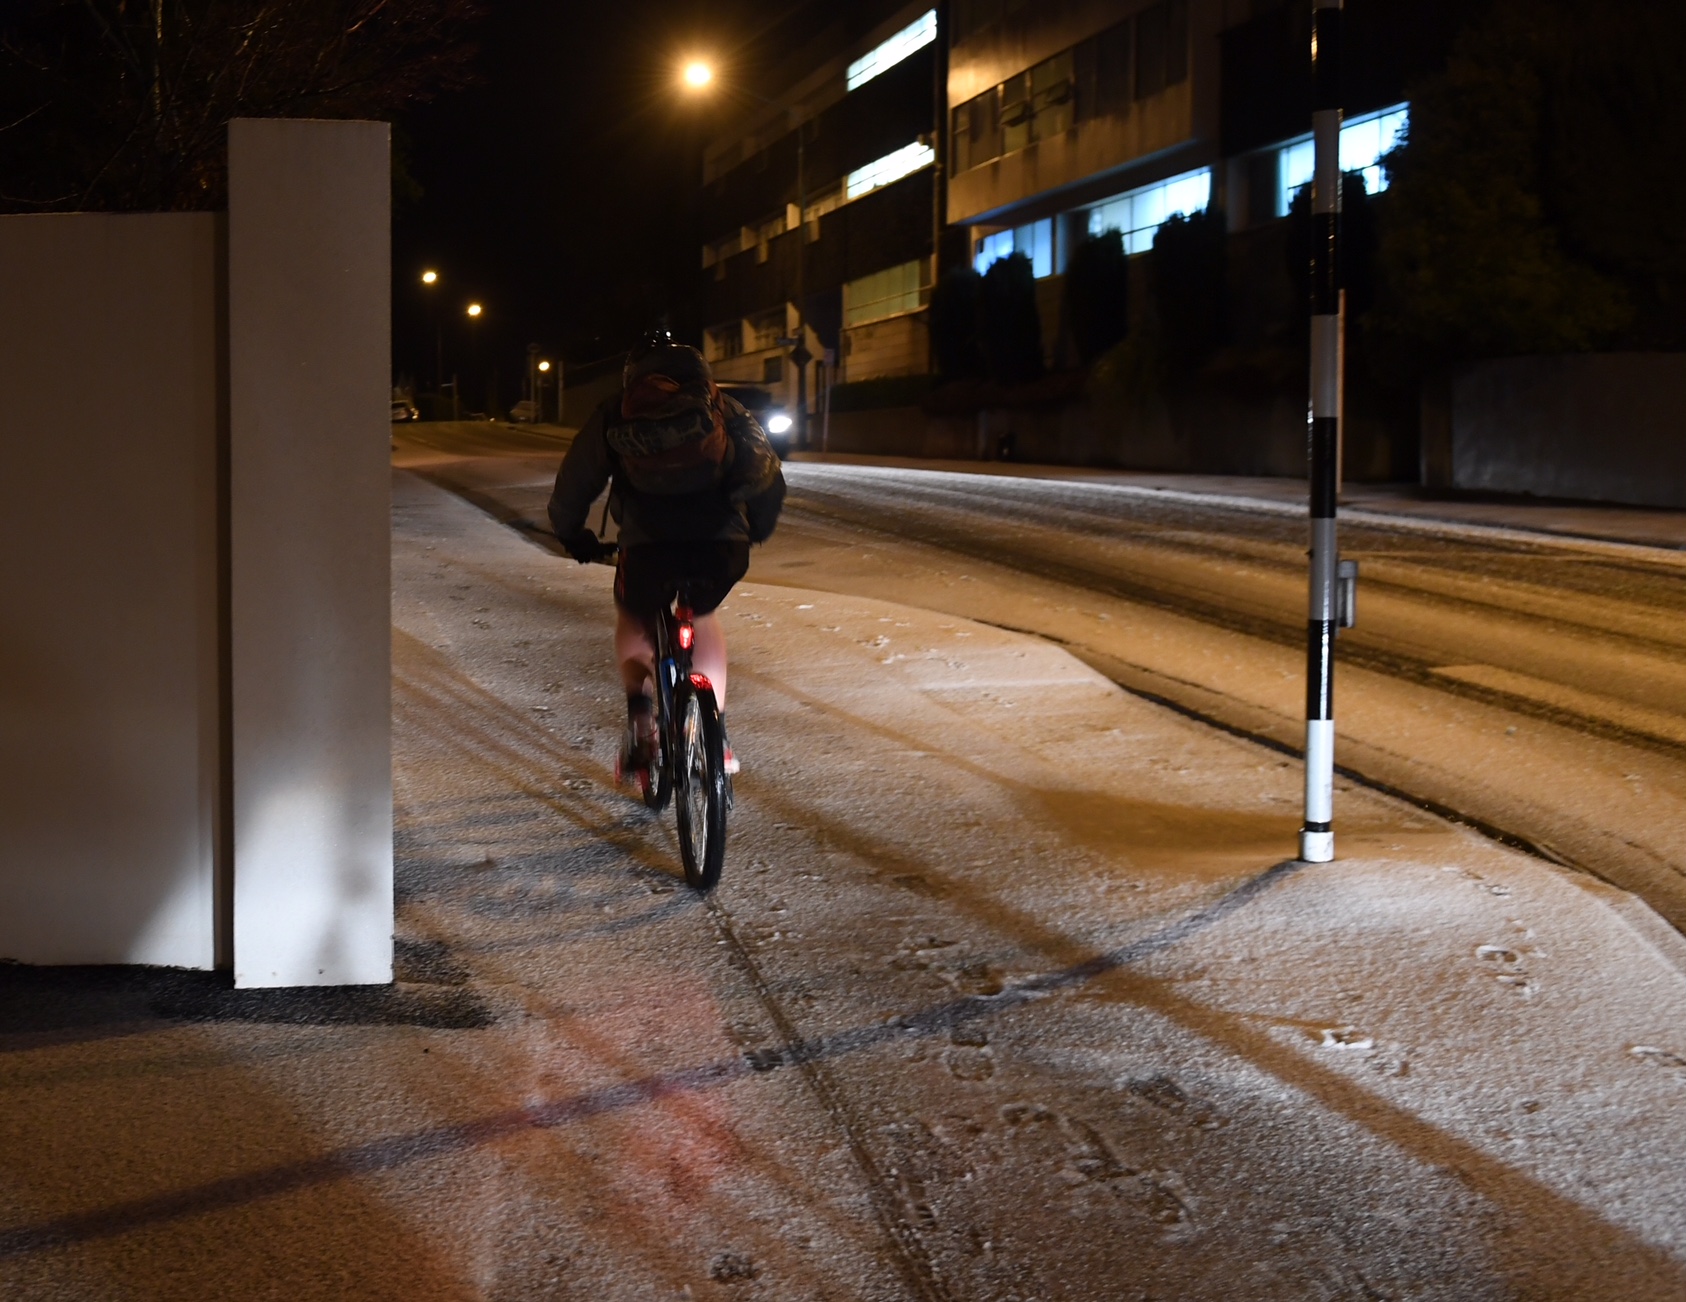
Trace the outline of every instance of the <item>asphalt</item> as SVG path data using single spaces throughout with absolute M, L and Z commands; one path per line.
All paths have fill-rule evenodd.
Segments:
M 1343 859 L 1320 867 L 1291 861 L 1299 775 L 1282 755 L 1129 693 L 1048 641 L 904 604 L 749 580 L 726 606 L 734 661 L 734 741 L 744 758 L 724 884 L 705 901 L 682 886 L 671 828 L 612 786 L 619 706 L 607 644 L 609 572 L 563 560 L 463 496 L 404 472 L 394 479 L 394 690 L 401 980 L 393 990 L 238 998 L 209 977 L 162 973 L 0 972 L 0 1292 L 8 1298 L 776 1298 L 1069 1299 L 1222 1298 L 1671 1299 L 1686 1295 L 1686 942 L 1634 897 L 1365 788 L 1342 783 Z

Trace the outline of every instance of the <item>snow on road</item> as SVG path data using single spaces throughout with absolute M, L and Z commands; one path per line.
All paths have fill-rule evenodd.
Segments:
M 1686 559 L 1655 549 L 1376 517 L 1346 530 L 1344 550 L 1363 564 L 1358 627 L 1342 637 L 1336 683 L 1337 759 L 1365 777 L 1498 827 L 1639 893 L 1678 925 L 1686 924 L 1686 649 L 1680 615 Z M 829 465 L 791 466 L 792 500 L 779 535 L 757 554 L 751 577 L 894 599 L 1052 637 L 1118 681 L 1284 745 L 1298 746 L 1303 732 L 1304 521 L 1273 502 L 1231 503 L 1085 483 Z
M 620 709 L 607 656 L 608 573 L 543 555 L 460 500 L 400 477 L 398 699 L 407 932 L 443 946 L 499 1017 L 439 1087 L 450 1111 L 551 1106 L 584 1090 L 634 1089 L 634 1104 L 528 1135 L 506 1151 L 497 1196 L 467 1224 L 435 1211 L 427 1233 L 515 1278 L 528 1267 L 514 1223 L 540 1212 L 592 1271 L 590 1296 L 1069 1298 L 1178 1297 L 1667 1298 L 1686 1290 L 1686 1138 L 1675 1123 L 1686 1103 L 1686 970 L 1679 938 L 1626 896 L 1359 789 L 1343 793 L 1343 861 L 1317 868 L 1287 863 L 1297 819 L 1297 770 L 1278 756 L 1130 696 L 1048 643 L 895 604 L 748 582 L 726 607 L 734 653 L 734 739 L 746 758 L 725 881 L 710 907 L 679 887 L 672 832 L 608 786 Z M 636 1082 L 671 1081 L 646 1101 Z
M 672 829 L 611 785 L 621 705 L 609 655 L 610 573 L 548 555 L 462 499 L 403 473 L 395 477 L 394 666 L 400 981 L 395 991 L 179 1002 L 191 983 L 160 973 L 127 994 L 97 973 L 6 977 L 43 993 L 0 1018 L 0 1295 L 29 1302 L 63 1299 L 972 1299 L 1008 1302 L 1166 1298 L 1676 1299 L 1686 1290 L 1686 957 L 1680 937 L 1630 897 L 1362 788 L 1341 791 L 1341 861 L 1292 863 L 1299 771 L 1281 755 L 1130 695 L 1049 642 L 913 606 L 753 577 L 726 606 L 734 657 L 733 738 L 745 758 L 723 886 L 705 902 L 682 886 Z

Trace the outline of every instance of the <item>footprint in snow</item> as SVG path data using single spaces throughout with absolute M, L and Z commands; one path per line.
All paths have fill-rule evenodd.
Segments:
M 1639 1061 L 1668 1070 L 1686 1072 L 1686 1057 L 1656 1046 L 1646 1045 L 1634 1045 L 1629 1048 L 1628 1053 Z
M 1499 983 L 1527 994 L 1532 994 L 1532 984 L 1526 971 L 1522 966 L 1522 958 L 1516 951 L 1501 945 L 1486 944 L 1476 947 L 1475 955 L 1478 960 L 1495 968 L 1493 975 Z

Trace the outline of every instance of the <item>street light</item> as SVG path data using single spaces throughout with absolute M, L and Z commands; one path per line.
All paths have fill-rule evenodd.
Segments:
M 436 328 L 436 379 L 435 394 L 442 394 L 443 384 L 442 347 L 442 324 L 437 296 L 431 296 L 433 300 L 432 305 L 432 313 Z M 436 270 L 426 268 L 420 276 L 422 285 L 430 287 L 438 283 L 439 275 Z
M 805 138 L 804 123 L 797 124 L 797 227 L 798 237 L 794 294 L 796 322 L 794 335 L 779 340 L 781 345 L 790 347 L 790 360 L 796 365 L 797 399 L 795 405 L 798 424 L 796 443 L 800 446 L 806 445 L 807 423 L 807 385 L 806 366 L 814 357 L 806 348 L 804 309 L 807 230 L 805 176 Z M 682 68 L 681 79 L 690 90 L 700 90 L 714 82 L 713 69 L 705 62 L 693 59 Z M 775 101 L 740 85 L 733 90 L 769 107 L 780 107 Z
M 478 303 L 472 303 L 467 306 L 466 313 L 470 318 L 477 318 L 482 315 L 482 305 Z

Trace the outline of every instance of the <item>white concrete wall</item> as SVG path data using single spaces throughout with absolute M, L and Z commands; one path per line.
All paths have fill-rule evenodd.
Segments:
M 218 804 L 217 454 L 219 426 L 218 217 L 206 214 L 96 215 L 0 216 L 0 855 L 0 958 L 36 963 L 135 963 L 207 968 L 214 962 L 214 853 Z
M 250 120 L 230 124 L 229 274 L 231 662 L 235 981 L 242 986 L 378 983 L 391 980 L 393 907 L 390 751 L 389 376 L 389 131 L 380 123 Z

